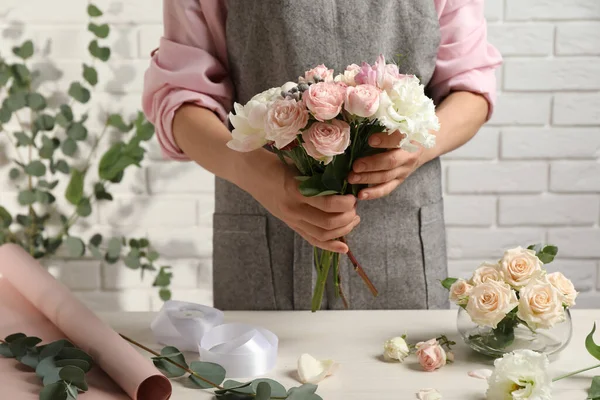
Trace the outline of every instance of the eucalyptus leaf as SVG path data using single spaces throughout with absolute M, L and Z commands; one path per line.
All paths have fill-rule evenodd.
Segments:
M 141 248 L 145 248 L 149 246 L 149 241 L 145 238 L 141 238 L 139 241 L 139 247 Z
M 57 356 L 57 360 L 76 359 L 80 359 L 85 361 L 92 366 L 94 362 L 91 356 L 81 349 L 73 347 L 63 347 Z
M 83 67 L 83 76 L 84 78 L 90 85 L 95 86 L 98 82 L 98 75 L 97 70 L 93 67 L 86 64 L 84 64 Z
M 161 300 L 166 301 L 167 301 L 171 300 L 172 294 L 170 290 L 166 288 L 161 288 L 159 291 L 159 296 Z
M 193 361 L 190 365 L 190 369 L 200 376 L 209 381 L 219 386 L 224 380 L 226 375 L 226 371 L 223 367 L 219 365 L 214 363 L 197 361 Z M 188 378 L 198 386 L 205 389 L 209 388 L 213 388 L 214 386 L 203 381 L 192 375 Z
M 109 240 L 108 245 L 108 250 L 107 254 L 112 258 L 121 256 L 120 255 L 122 246 L 121 241 L 119 238 L 114 237 Z
M 14 132 L 14 135 L 17 141 L 17 147 L 22 146 L 29 146 L 35 144 L 30 136 L 23 132 L 17 131 L 19 132 Z
M 61 145 L 61 149 L 64 154 L 68 156 L 73 156 L 76 152 L 78 147 L 76 142 L 72 139 L 68 138 L 63 141 Z
M 9 343 L 9 348 L 12 354 L 18 359 L 26 355 L 28 350 L 33 348 L 43 340 L 37 337 L 30 337 L 24 336 L 26 337 L 20 337 L 10 342 Z
M 132 127 L 124 122 L 121 115 L 117 114 L 112 114 L 108 117 L 107 124 L 108 125 L 114 127 L 118 129 L 122 132 L 128 132 Z
M 269 400 L 271 396 L 271 388 L 269 384 L 265 382 L 260 382 L 257 387 L 256 392 L 255 400 Z
M 101 260 L 103 257 L 102 253 L 100 251 L 97 246 L 89 245 L 88 248 L 90 251 L 90 252 L 94 258 L 99 259 Z
M 452 285 L 459 279 L 456 278 L 447 278 L 442 281 L 441 282 L 442 286 L 448 290 L 449 290 Z
M 50 385 L 55 383 L 61 381 L 60 375 L 60 368 L 51 369 L 48 373 L 43 376 L 42 381 L 44 386 Z
M 44 359 L 48 357 L 53 357 L 57 356 L 64 347 L 74 347 L 72 343 L 64 339 L 62 339 L 46 344 L 40 354 L 40 358 Z
M 76 208 L 76 211 L 79 216 L 84 217 L 88 217 L 92 212 L 91 203 L 90 203 L 89 199 L 84 197 L 81 200 L 78 204 Z
M 64 359 L 60 360 L 57 360 L 55 363 L 57 367 L 72 366 L 78 367 L 79 368 L 85 372 L 86 372 L 90 371 L 91 367 L 91 366 L 87 361 L 80 359 Z
M 159 258 L 159 254 L 155 251 L 150 251 L 147 256 L 147 259 L 150 261 L 155 261 Z
M 12 216 L 11 215 L 4 207 L 0 206 L 0 228 L 7 228 L 12 224 L 13 220 Z
M 89 4 L 87 10 L 89 16 L 92 17 L 98 17 L 103 15 L 102 11 L 96 6 L 92 4 Z
M 33 204 L 36 200 L 36 196 L 34 191 L 32 190 L 24 190 L 18 193 L 18 201 L 20 205 L 27 206 Z
M 55 125 L 55 118 L 47 114 L 41 114 L 35 119 L 34 124 L 34 128 L 38 131 L 51 131 L 54 129 Z
M 39 352 L 34 348 L 32 349 L 28 349 L 28 350 L 25 355 L 22 356 L 19 360 L 22 364 L 26 365 L 35 370 L 36 368 L 39 363 Z
M 60 106 L 60 111 L 57 115 L 56 118 L 57 123 L 62 126 L 66 128 L 73 120 L 74 116 L 71 108 L 68 104 L 64 104 Z
M 12 111 L 9 107 L 4 104 L 0 108 L 0 123 L 7 123 L 11 120 L 12 116 Z
M 85 379 L 85 372 L 80 368 L 76 366 L 72 365 L 68 365 L 61 368 L 59 373 L 59 377 L 63 380 L 75 386 L 81 390 L 86 391 L 88 390 L 88 386 Z
M 140 262 L 139 253 L 138 251 L 136 255 L 133 251 L 137 249 L 133 249 L 124 259 L 124 262 L 126 266 L 132 269 L 138 269 L 140 266 Z
M 89 23 L 88 26 L 88 30 L 93 33 L 96 37 L 104 39 L 104 38 L 108 37 L 110 30 L 108 24 L 104 24 L 100 25 L 93 23 Z
M 54 195 L 52 193 L 40 190 L 36 190 L 35 193 L 35 200 L 40 203 L 43 204 L 49 204 L 54 203 L 56 199 Z
M 68 127 L 66 132 L 68 137 L 76 141 L 80 141 L 86 139 L 88 135 L 88 131 L 84 125 L 82 123 L 78 122 L 74 122 Z
M 38 187 L 47 189 L 51 190 L 55 188 L 58 185 L 59 181 L 57 180 L 55 180 L 51 182 L 49 182 L 43 179 L 40 179 L 38 182 Z
M 13 112 L 17 111 L 27 106 L 26 96 L 26 92 L 17 92 L 12 94 L 4 101 L 3 106 L 5 105 L 7 108 Z
M 27 67 L 23 64 L 13 64 L 11 67 L 15 85 L 11 89 L 19 87 L 23 89 L 27 89 L 27 87 L 30 83 L 32 78 L 30 72 Z M 14 90 L 12 94 L 17 93 L 21 93 L 24 97 L 26 93 L 24 92 L 15 92 Z
M 89 53 L 93 56 L 105 62 L 106 61 L 110 58 L 111 52 L 110 48 L 106 47 L 100 47 L 97 40 L 92 40 L 94 41 L 91 41 L 88 47 Z
M 12 168 L 9 172 L 9 177 L 11 180 L 15 180 L 19 178 L 20 174 L 20 171 L 16 168 Z
M 26 102 L 28 107 L 35 111 L 39 111 L 44 109 L 45 107 L 46 109 L 47 104 L 45 98 L 39 93 L 35 92 L 33 93 L 28 93 L 26 96 Z
M 235 391 L 236 393 L 253 394 L 256 392 L 251 386 L 253 382 L 248 382 L 244 383 L 233 380 L 227 380 L 220 385 L 225 389 L 219 390 L 215 390 L 215 394 L 222 394 L 226 393 L 230 391 Z M 284 397 L 286 394 L 284 392 Z
M 95 234 L 90 238 L 89 243 L 92 245 L 97 247 L 100 246 L 101 243 L 103 238 L 101 234 Z
M 75 205 L 79 204 L 83 197 L 83 192 L 84 180 L 85 172 L 80 171 L 76 169 L 72 169 L 71 178 L 65 192 L 65 197 L 71 204 Z
M 65 241 L 65 245 L 67 248 L 71 257 L 82 257 L 85 251 L 85 246 L 82 240 L 78 238 L 70 236 L 68 237 L 67 237 Z
M 270 379 L 262 378 L 264 379 L 257 379 L 251 382 L 251 386 L 254 391 L 258 393 L 258 387 L 261 383 L 265 383 L 269 385 L 271 390 L 271 396 L 278 397 L 287 397 L 287 391 L 284 386 L 274 380 Z
M 309 400 L 307 399 L 313 400 L 311 396 L 315 393 L 317 389 L 317 385 L 307 383 L 300 386 L 301 387 L 296 387 L 289 389 L 288 394 L 287 400 Z
M 70 96 L 76 100 L 81 103 L 87 103 L 90 99 L 91 95 L 88 89 L 84 87 L 78 82 L 72 82 L 68 91 L 69 96 Z
M 45 175 L 46 171 L 46 167 L 41 161 L 37 160 L 35 160 L 26 165 L 25 170 L 24 168 L 26 174 L 38 177 Z
M 173 274 L 170 272 L 168 272 L 169 267 L 161 267 L 158 274 L 157 275 L 153 284 L 153 286 L 156 286 L 165 287 L 170 285 Z
M 43 353 L 45 349 L 45 347 L 40 354 L 40 361 L 37 366 L 35 371 L 37 376 L 41 378 L 45 377 L 45 376 L 50 374 L 59 368 L 56 365 L 54 356 L 42 356 Z
M 10 351 L 9 344 L 7 343 L 0 343 L 0 355 L 7 358 L 14 358 L 14 356 L 12 352 Z
M 29 216 L 21 214 L 18 214 L 16 218 L 17 223 L 25 227 L 26 226 L 30 226 L 31 224 L 31 219 Z
M 65 383 L 56 381 L 56 382 L 48 385 L 44 387 L 41 391 L 39 396 L 39 400 L 67 400 L 68 397 L 67 390 Z
M 592 400 L 600 400 L 600 376 L 597 376 L 592 379 L 592 383 L 588 393 L 588 395 L 587 399 Z
M 70 172 L 70 168 L 66 161 L 64 160 L 59 160 L 56 164 L 55 166 L 56 170 L 65 174 L 69 174 Z
M 172 346 L 167 346 L 160 351 L 161 357 L 153 357 L 153 363 L 166 377 L 171 378 L 183 376 L 186 372 L 186 371 L 165 360 L 165 358 L 169 359 L 179 364 L 184 367 L 189 368 L 182 353 L 176 348 Z
M 554 256 L 551 255 L 546 253 L 539 253 L 537 256 L 542 263 L 546 264 L 550 263 L 554 260 Z
M 34 52 L 34 48 L 32 40 L 28 40 L 21 45 L 21 46 L 13 48 L 13 53 L 17 56 L 23 59 L 27 59 L 31 57 L 32 56 Z
M 22 333 L 18 332 L 20 333 L 16 333 L 6 336 L 4 340 L 4 341 L 10 344 L 11 343 L 19 339 L 27 337 L 28 336 L 23 333 Z

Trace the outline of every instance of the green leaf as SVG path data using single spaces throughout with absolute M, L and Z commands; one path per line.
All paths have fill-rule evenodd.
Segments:
M 207 380 L 219 385 L 224 381 L 226 374 L 225 369 L 221 366 L 217 364 L 208 362 L 195 361 L 191 363 L 189 368 L 197 374 Z M 198 386 L 205 389 L 209 388 L 213 388 L 213 386 L 203 381 L 192 375 L 188 378 Z
M 83 197 L 83 193 L 85 172 L 82 172 L 76 169 L 72 169 L 71 178 L 65 192 L 65 197 L 70 203 L 74 205 L 78 205 Z
M 171 283 L 171 279 L 173 275 L 172 273 L 168 272 L 169 267 L 161 267 L 158 274 L 157 275 L 153 284 L 153 286 L 164 287 L 169 286 Z
M 236 390 L 234 391 L 237 393 L 254 394 L 255 392 L 251 386 L 252 382 L 248 382 L 244 383 L 233 380 L 227 380 L 220 385 L 225 389 L 219 390 L 215 390 L 214 394 L 224 394 L 230 391 Z
M 65 174 L 69 174 L 70 172 L 70 168 L 66 161 L 64 160 L 59 160 L 56 164 L 55 166 L 56 170 Z
M 4 341 L 10 344 L 11 343 L 19 339 L 28 337 L 23 333 L 18 332 L 20 333 L 16 333 L 6 336 L 4 340 Z
M 57 361 L 59 360 L 76 359 L 84 360 L 85 361 L 92 366 L 94 362 L 91 356 L 81 349 L 73 347 L 63 347 L 59 353 L 57 357 Z
M 47 104 L 45 99 L 41 94 L 37 93 L 28 93 L 26 96 L 26 100 L 27 106 L 33 110 L 38 111 L 42 110 L 42 109 L 46 108 Z
M 594 323 L 592 330 L 588 335 L 586 338 L 585 343 L 586 348 L 589 353 L 594 357 L 599 360 L 600 360 L 600 346 L 595 343 L 593 337 L 594 334 L 596 329 L 596 324 Z
M 256 395 L 255 400 L 269 400 L 271 396 L 271 388 L 268 383 L 264 382 L 262 382 L 258 384 L 256 391 Z
M 58 369 L 55 363 L 54 355 L 50 356 L 43 356 L 43 353 L 46 348 L 45 346 L 40 355 L 40 361 L 37 366 L 35 372 L 38 377 L 43 378 L 47 375 L 51 374 L 54 371 Z
M 538 244 L 534 244 L 527 247 L 528 249 L 533 250 L 537 253 L 541 252 L 542 246 L 539 242 Z
M 153 357 L 153 363 L 166 377 L 171 378 L 183 376 L 186 372 L 186 371 L 165 360 L 165 358 L 169 359 L 179 364 L 184 367 L 189 368 L 182 353 L 176 348 L 171 346 L 167 346 L 161 350 L 161 357 Z
M 79 393 L 78 388 L 74 385 L 67 384 L 67 388 L 68 400 L 76 400 L 78 396 Z
M 343 154 L 335 157 L 333 161 L 326 166 L 322 179 L 323 184 L 327 189 L 332 190 L 340 194 L 343 188 L 343 184 L 348 175 L 350 167 L 349 164 L 349 155 Z
M 69 96 L 70 96 L 81 103 L 87 103 L 90 99 L 91 95 L 89 91 L 89 90 L 84 87 L 78 82 L 72 82 L 68 91 Z
M 150 261 L 155 261 L 159 258 L 159 254 L 155 251 L 150 251 L 147 256 L 147 259 Z
M 124 262 L 126 266 L 132 269 L 136 269 L 140 267 L 140 263 L 139 252 L 138 250 L 134 248 L 129 253 L 124 259 Z
M 26 98 L 26 92 L 17 92 L 12 94 L 4 101 L 3 106 L 6 106 L 10 110 L 14 112 L 26 107 L 27 103 Z
M 20 171 L 16 168 L 12 168 L 9 172 L 9 178 L 12 180 L 16 180 L 20 175 Z
M 92 245 L 97 247 L 100 246 L 101 243 L 103 238 L 101 234 L 95 234 L 90 238 L 89 243 Z
M 0 206 L 0 228 L 7 228 L 12 224 L 13 220 L 12 216 L 4 207 Z
M 23 64 L 15 64 L 11 66 L 11 68 L 16 86 L 14 84 L 12 89 L 16 87 L 18 89 L 19 87 L 26 90 L 31 81 L 31 74 L 27 67 Z M 21 93 L 25 97 L 26 92 L 12 92 L 15 93 Z
M 600 400 L 600 376 L 597 376 L 592 379 L 592 383 L 589 391 L 587 399 L 592 400 Z
M 55 125 L 55 118 L 47 114 L 42 114 L 38 116 L 34 122 L 34 126 L 37 131 L 51 131 L 54 129 Z
M 39 395 L 39 400 L 67 400 L 68 397 L 67 392 L 66 384 L 60 381 L 56 382 L 48 385 L 44 387 L 41 391 Z
M 82 257 L 85 251 L 85 246 L 82 240 L 78 238 L 70 236 L 66 238 L 65 243 L 70 255 L 73 257 Z
M 88 30 L 93 33 L 96 37 L 104 39 L 104 38 L 108 37 L 110 30 L 108 24 L 104 24 L 100 25 L 93 23 L 89 23 L 88 26 Z
M 30 136 L 23 132 L 14 132 L 14 135 L 17 140 L 17 147 L 22 146 L 26 146 L 33 145 L 34 143 Z
M 37 349 L 35 348 L 31 348 L 33 349 L 28 349 L 27 353 L 18 360 L 23 364 L 28 366 L 34 370 L 35 370 L 40 361 L 39 358 L 39 353 Z
M 304 384 L 298 387 L 291 388 L 288 392 L 288 396 L 287 400 L 312 400 L 311 395 L 314 395 L 317 389 L 317 386 L 313 384 Z
M 110 58 L 111 52 L 110 48 L 106 47 L 100 47 L 97 40 L 94 40 L 89 43 L 88 49 L 91 55 L 105 62 L 106 61 Z
M 91 245 L 89 245 L 88 248 L 90 251 L 90 252 L 94 258 L 101 260 L 103 257 L 102 253 L 100 251 L 97 246 Z
M 81 200 L 78 204 L 76 210 L 77 214 L 82 217 L 88 217 L 92 212 L 91 204 L 89 200 L 89 199 L 84 197 Z
M 31 220 L 29 216 L 18 214 L 16 218 L 17 223 L 18 223 L 24 227 L 32 225 L 31 224 Z
M 40 359 L 44 359 L 48 357 L 54 357 L 59 354 L 61 350 L 65 347 L 74 347 L 72 343 L 64 339 L 62 339 L 46 344 L 40 353 Z
M 299 190 L 302 195 L 308 197 L 316 196 L 322 192 L 326 191 L 327 189 L 322 182 L 322 178 L 323 174 L 315 174 L 308 179 L 301 182 L 299 186 Z
M 33 348 L 42 341 L 40 338 L 34 337 L 30 337 L 24 336 L 26 337 L 20 337 L 10 342 L 6 341 L 9 343 L 9 348 L 12 354 L 18 359 L 19 359 L 25 355 L 29 349 Z
M 27 206 L 33 204 L 36 200 L 36 196 L 34 191 L 32 190 L 24 190 L 18 193 L 18 201 L 20 205 Z
M 55 188 L 58 184 L 60 182 L 57 180 L 50 182 L 49 182 L 44 179 L 40 179 L 38 182 L 38 186 L 39 188 L 43 188 L 51 190 Z
M 448 290 L 450 290 L 450 287 L 459 279 L 455 278 L 447 278 L 442 281 L 441 282 L 442 286 Z
M 10 350 L 9 344 L 7 343 L 0 343 L 0 355 L 7 358 L 14 358 L 14 356 Z
M 549 246 L 545 246 L 542 250 L 543 253 L 548 254 L 554 256 L 556 256 L 558 252 L 558 247 L 551 245 L 547 245 Z
M 67 366 L 69 365 L 74 366 L 79 368 L 85 372 L 87 372 L 91 369 L 91 365 L 86 361 L 81 359 L 65 359 L 63 360 L 57 360 L 55 363 L 57 367 L 62 367 Z
M 83 391 L 88 391 L 88 386 L 85 379 L 85 372 L 80 368 L 71 364 L 61 368 L 59 375 L 61 379 L 69 383 L 70 383 L 78 388 Z
M 161 300 L 166 301 L 167 301 L 171 299 L 172 294 L 170 290 L 165 288 L 161 288 L 159 291 L 159 296 Z
M 88 131 L 86 128 L 82 123 L 78 122 L 74 122 L 68 127 L 66 132 L 68 137 L 74 140 L 79 141 L 87 139 Z
M 554 256 L 544 253 L 540 253 L 536 256 L 539 258 L 542 263 L 546 264 L 550 263 L 554 260 Z
M 276 397 L 287 397 L 287 391 L 284 386 L 274 380 L 270 379 L 262 378 L 264 379 L 257 379 L 251 382 L 251 386 L 254 391 L 258 393 L 258 387 L 261 383 L 265 383 L 269 385 L 271 390 L 271 396 Z
M 87 9 L 88 15 L 91 17 L 98 17 L 103 15 L 102 11 L 96 6 L 92 4 L 90 4 Z
M 29 40 L 25 42 L 19 47 L 13 47 L 13 53 L 17 56 L 23 59 L 27 59 L 31 57 L 32 56 L 34 52 L 34 48 L 33 44 L 31 40 Z
M 35 190 L 35 195 L 36 201 L 42 204 L 49 204 L 54 203 L 56 199 L 54 195 L 52 193 L 40 190 Z
M 114 237 L 109 240 L 108 245 L 108 250 L 107 255 L 111 257 L 112 258 L 118 258 L 120 255 L 122 246 L 121 241 L 119 238 Z
M 123 120 L 121 115 L 117 114 L 112 114 L 108 117 L 107 124 L 108 125 L 114 127 L 118 129 L 122 132 L 127 132 L 131 130 L 132 126 L 130 125 L 125 124 Z
M 70 106 L 66 104 L 64 104 L 60 106 L 60 111 L 57 115 L 56 118 L 56 122 L 61 126 L 66 128 L 73 120 L 73 114 L 72 110 Z
M 83 76 L 84 78 L 90 85 L 95 86 L 98 82 L 98 76 L 97 71 L 94 67 L 83 64 Z
M 12 115 L 12 111 L 9 107 L 4 104 L 0 108 L 0 123 L 8 123 L 11 119 Z
M 136 132 L 136 136 L 141 140 L 145 141 L 151 139 L 154 134 L 154 126 L 149 122 L 145 118 L 143 112 L 138 112 L 137 118 L 135 122 Z
M 60 381 L 61 380 L 59 375 L 60 371 L 60 368 L 51 369 L 48 373 L 43 376 L 43 385 L 46 386 Z
M 42 147 L 39 152 L 40 157 L 46 159 L 51 159 L 53 156 L 56 148 L 60 147 L 60 142 L 57 138 L 49 139 L 46 135 L 42 135 L 42 143 L 43 143 Z
M 46 174 L 46 167 L 41 161 L 37 160 L 35 160 L 28 164 L 24 169 L 26 174 L 31 175 L 36 177 L 40 177 Z

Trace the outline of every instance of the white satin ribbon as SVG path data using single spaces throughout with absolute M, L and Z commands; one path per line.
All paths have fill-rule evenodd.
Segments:
M 156 340 L 160 343 L 174 346 L 183 351 L 199 352 L 201 361 L 217 363 L 227 370 L 227 377 L 250 378 L 265 374 L 275 367 L 277 358 L 278 342 L 277 336 L 266 329 L 250 325 L 238 323 L 231 323 L 223 324 L 223 313 L 217 309 L 197 304 L 177 301 L 166 301 L 158 315 L 152 323 L 151 328 Z

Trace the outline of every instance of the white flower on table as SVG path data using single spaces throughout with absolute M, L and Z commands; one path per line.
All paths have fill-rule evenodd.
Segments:
M 541 261 L 536 255 L 535 251 L 530 249 L 526 249 L 519 246 L 505 251 L 504 255 L 500 262 L 501 271 L 505 281 L 517 290 L 527 285 L 531 279 L 538 275 L 542 270 L 543 263 Z
M 428 389 L 421 389 L 417 394 L 417 398 L 420 400 L 441 400 L 442 398 L 441 394 L 436 389 L 430 388 L 426 388 Z
M 319 360 L 308 354 L 302 354 L 298 360 L 298 375 L 301 382 L 306 383 L 316 384 L 334 373 L 338 366 L 339 365 L 332 360 Z
M 384 359 L 388 361 L 393 360 L 397 360 L 403 362 L 406 357 L 410 354 L 410 350 L 408 345 L 403 337 L 395 337 L 388 340 L 384 343 Z
M 546 355 L 529 350 L 519 350 L 512 353 L 505 354 L 503 358 L 497 359 L 494 363 L 495 369 L 488 381 L 489 386 L 486 395 L 486 400 L 507 400 L 511 399 L 526 400 L 549 400 L 553 397 L 551 392 L 552 380 L 547 371 L 549 363 Z
M 519 304 L 516 294 L 507 283 L 490 280 L 476 286 L 471 290 L 468 302 L 465 309 L 471 318 L 473 322 L 481 326 L 487 326 L 495 328 L 502 319 Z
M 557 323 L 564 321 L 565 317 L 565 312 L 563 306 L 563 296 L 556 287 L 552 285 L 547 277 L 531 280 L 528 285 L 521 289 L 519 293 L 519 307 L 517 312 L 517 316 L 526 322 L 529 327 L 533 329 L 544 328 L 549 329 Z

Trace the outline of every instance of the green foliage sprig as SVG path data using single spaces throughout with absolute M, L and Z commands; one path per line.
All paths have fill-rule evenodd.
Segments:
M 288 390 L 281 384 L 275 380 L 262 378 L 245 383 L 232 380 L 225 380 L 226 370 L 220 365 L 208 362 L 194 361 L 188 365 L 182 352 L 175 347 L 171 346 L 164 347 L 159 353 L 125 336 L 121 335 L 127 341 L 153 355 L 152 359 L 155 366 L 168 378 L 180 378 L 187 374 L 192 387 L 200 389 L 215 389 L 214 393 L 217 399 L 230 400 L 314 400 L 323 400 L 320 396 L 316 394 L 317 385 L 311 384 L 305 384 Z
M 22 333 L 15 333 L 0 341 L 0 355 L 10 358 L 15 358 L 23 364 L 27 366 L 41 379 L 44 386 L 39 395 L 39 400 L 72 400 L 77 399 L 78 394 L 88 390 L 85 374 L 90 371 L 93 365 L 92 357 L 82 350 L 74 346 L 70 341 L 62 339 L 43 345 L 38 345 L 43 341 L 37 337 L 30 337 Z
M 88 112 L 77 115 L 72 108 L 76 102 L 83 106 L 89 102 L 100 79 L 94 63 L 109 61 L 112 51 L 101 43 L 110 35 L 110 25 L 97 21 L 104 13 L 96 6 L 90 3 L 87 8 L 90 21 L 88 28 L 93 37 L 88 46 L 91 62 L 82 64 L 82 79 L 71 82 L 66 92 L 68 100 L 54 106 L 43 94 L 37 91 L 39 71 L 30 69 L 28 62 L 35 50 L 31 40 L 13 48 L 13 54 L 21 60 L 12 64 L 0 56 L 0 97 L 4 97 L 0 107 L 0 132 L 6 134 L 15 151 L 14 167 L 9 170 L 9 178 L 18 190 L 18 202 L 26 212 L 10 212 L 0 204 L 0 244 L 17 243 L 37 259 L 53 257 L 60 248 L 65 248 L 71 257 L 81 257 L 87 254 L 112 264 L 122 260 L 127 267 L 140 270 L 142 277 L 145 271 L 158 271 L 153 285 L 158 287 L 161 300 L 171 299 L 170 285 L 172 276 L 169 266 L 155 266 L 159 256 L 146 238 L 113 237 L 103 241 L 102 235 L 96 234 L 86 243 L 72 232 L 72 227 L 82 218 L 89 217 L 97 204 L 112 201 L 111 186 L 121 182 L 126 171 L 133 166 L 139 167 L 146 153 L 144 145 L 154 134 L 154 127 L 138 112 L 137 117 L 129 121 L 120 114 L 107 115 L 100 133 L 95 134 L 89 126 Z M 117 132 L 118 138 L 100 158 L 97 164 L 98 178 L 90 183 L 90 177 L 96 151 L 109 132 Z M 71 212 L 60 211 L 55 201 L 59 195 L 56 188 L 61 180 L 68 180 L 64 195 Z M 17 122 L 19 128 L 12 133 L 6 125 L 13 120 Z M 91 143 L 91 148 L 85 158 L 82 154 L 85 141 Z M 51 224 L 58 224 L 58 232 L 49 232 Z M 27 157 L 19 152 L 24 149 Z M 28 124 L 24 117 L 30 118 Z

